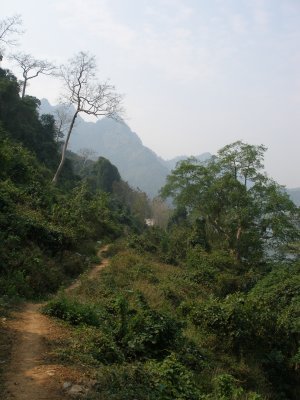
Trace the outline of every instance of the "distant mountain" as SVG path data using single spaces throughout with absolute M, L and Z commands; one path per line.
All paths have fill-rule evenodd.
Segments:
M 188 156 L 179 156 L 169 160 L 165 160 L 158 156 L 150 149 L 144 145 L 136 133 L 132 131 L 126 123 L 119 123 L 110 119 L 104 118 L 95 122 L 86 122 L 79 116 L 70 141 L 70 149 L 76 153 L 83 148 L 89 148 L 96 152 L 98 157 L 102 156 L 110 160 L 113 164 L 117 166 L 123 180 L 127 181 L 133 188 L 138 188 L 146 193 L 151 197 L 156 196 L 161 187 L 165 184 L 166 177 L 176 166 L 177 162 L 181 161 L 188 158 Z M 51 105 L 46 99 L 41 99 L 40 114 L 54 114 L 56 107 Z M 296 205 L 300 206 L 300 188 L 286 190 Z M 205 161 L 211 157 L 211 154 L 206 152 L 195 157 L 200 161 Z
M 178 162 L 188 159 L 191 156 L 178 156 L 174 158 L 169 160 L 162 160 L 167 167 L 168 167 L 169 171 L 173 170 Z M 209 153 L 207 152 L 202 154 L 194 156 L 197 160 L 202 162 L 206 161 L 211 158 L 212 155 Z
M 289 194 L 290 197 L 293 201 L 299 208 L 300 204 L 300 188 L 294 188 L 292 189 L 286 189 L 288 194 Z
M 126 123 L 119 123 L 110 119 L 104 118 L 95 122 L 87 122 L 78 117 L 78 121 L 70 140 L 70 149 L 76 153 L 83 148 L 89 148 L 94 150 L 98 156 L 102 156 L 110 160 L 119 170 L 123 180 L 127 181 L 132 187 L 145 191 L 148 195 L 152 197 L 158 194 L 159 189 L 164 185 L 166 177 L 170 171 L 160 158 L 151 150 L 143 145 L 139 137 L 129 127 Z M 56 108 L 50 105 L 46 98 L 41 101 L 40 114 L 46 113 L 53 114 Z
M 95 122 L 86 122 L 79 116 L 70 140 L 70 150 L 77 152 L 83 148 L 90 148 L 96 152 L 98 156 L 102 156 L 110 160 L 118 168 L 123 180 L 127 181 L 131 186 L 146 192 L 150 197 L 154 197 L 165 183 L 166 178 L 170 171 L 175 168 L 177 162 L 187 158 L 187 156 L 182 156 L 166 161 L 159 157 L 150 149 L 143 145 L 141 140 L 136 133 L 132 131 L 126 123 L 120 123 L 110 119 L 104 118 Z M 41 99 L 40 114 L 54 114 L 58 106 L 53 106 L 45 99 Z M 211 156 L 208 152 L 196 157 L 201 160 L 205 160 Z

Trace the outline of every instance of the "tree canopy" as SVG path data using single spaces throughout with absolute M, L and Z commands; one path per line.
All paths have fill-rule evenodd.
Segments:
M 263 145 L 255 146 L 238 141 L 224 147 L 218 151 L 217 156 L 202 164 L 192 158 L 181 162 L 167 179 L 167 183 L 162 190 L 163 198 L 172 197 L 178 207 L 185 207 L 191 219 L 201 218 L 204 222 L 203 227 L 206 238 L 212 248 L 225 248 L 234 254 L 237 259 L 259 259 L 263 255 L 267 255 L 269 251 L 273 252 L 282 250 L 282 245 L 296 239 L 299 235 L 299 211 L 280 185 L 268 177 L 263 171 L 263 160 L 266 149 Z

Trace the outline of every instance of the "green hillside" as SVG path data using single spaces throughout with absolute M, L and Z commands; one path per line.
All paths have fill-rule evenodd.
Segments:
M 299 210 L 278 184 L 266 176 L 263 166 L 265 147 L 246 144 L 240 141 L 227 145 L 204 163 L 195 158 L 183 160 L 170 172 L 160 193 L 162 198 L 172 200 L 173 207 L 170 211 L 160 198 L 151 203 L 144 192 L 134 190 L 123 180 L 113 160 L 101 157 L 93 161 L 69 151 L 57 183 L 53 182 L 62 147 L 57 126 L 52 115 L 38 114 L 39 100 L 29 96 L 20 97 L 20 84 L 10 71 L 0 69 L 0 354 L 4 359 L 0 372 L 0 389 L 4 384 L 4 367 L 9 359 L 16 332 L 7 336 L 6 321 L 12 309 L 28 300 L 47 299 L 43 312 L 68 333 L 51 341 L 47 357 L 56 365 L 74 370 L 91 383 L 84 393 L 87 400 L 115 399 L 120 400 L 298 400 L 300 396 L 299 363 L 300 316 Z M 108 253 L 109 261 L 91 280 L 83 272 L 101 261 L 97 252 L 102 243 L 109 243 Z M 145 227 L 144 220 L 156 214 L 169 220 L 152 227 Z M 62 289 L 82 273 L 81 284 L 68 291 Z M 117 147 L 126 145 L 114 135 Z M 98 123 L 110 127 L 110 122 L 105 120 Z
M 165 256 L 163 252 L 158 258 L 159 246 L 171 245 L 174 235 L 167 240 L 161 231 L 148 231 L 141 239 L 131 238 L 122 245 L 112 246 L 110 265 L 104 269 L 96 280 L 83 279 L 80 287 L 67 296 L 62 294 L 48 304 L 45 310 L 47 314 L 66 321 L 71 329 L 69 337 L 54 347 L 54 362 L 62 362 L 81 369 L 97 383 L 89 393 L 89 399 L 186 399 L 297 399 L 300 393 L 299 378 L 297 373 L 298 357 L 297 349 L 299 300 L 299 263 L 292 265 L 278 265 L 268 274 L 262 266 L 257 269 L 241 267 L 225 253 L 215 253 L 207 254 L 198 248 L 189 248 L 187 257 L 175 266 L 162 261 Z M 142 249 L 152 247 L 151 253 Z
M 69 158 L 65 164 L 59 185 L 55 186 L 51 181 L 59 160 L 60 146 L 56 139 L 56 129 L 54 118 L 50 115 L 39 116 L 37 109 L 40 103 L 37 99 L 27 96 L 21 100 L 19 96 L 19 85 L 15 77 L 8 71 L 0 69 L 0 206 L 1 239 L 0 244 L 0 291 L 2 295 L 32 297 L 56 290 L 64 280 L 73 277 L 84 269 L 95 257 L 94 245 L 96 241 L 113 239 L 121 235 L 125 227 L 137 229 L 143 224 L 143 217 L 132 217 L 130 213 L 130 204 L 122 202 L 111 192 L 114 182 L 120 186 L 120 177 L 116 168 L 103 159 L 98 162 L 85 178 L 75 174 L 72 162 Z M 139 198 L 143 195 L 134 192 L 124 183 L 123 192 L 133 193 L 131 198 Z

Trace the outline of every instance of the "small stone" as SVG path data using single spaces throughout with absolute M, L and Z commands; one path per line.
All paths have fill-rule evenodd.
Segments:
M 86 393 L 86 389 L 82 386 L 78 385 L 73 385 L 69 391 L 68 392 L 70 396 L 76 397 L 82 394 Z
M 63 385 L 63 389 L 65 390 L 69 389 L 72 385 L 72 383 L 70 382 L 64 382 Z

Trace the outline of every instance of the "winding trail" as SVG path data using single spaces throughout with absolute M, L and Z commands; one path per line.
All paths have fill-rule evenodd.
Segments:
M 76 374 L 69 368 L 51 363 L 47 358 L 47 352 L 49 348 L 48 340 L 57 340 L 64 336 L 65 333 L 61 327 L 52 320 L 39 311 L 43 303 L 36 304 L 32 303 L 26 303 L 21 310 L 14 312 L 11 319 L 7 321 L 7 328 L 12 337 L 13 342 L 10 363 L 5 374 L 6 389 L 4 393 L 0 394 L 0 400 L 63 400 L 69 398 L 66 393 L 62 390 L 62 386 L 65 381 L 76 380 Z M 108 263 L 108 259 L 103 259 L 101 263 L 90 270 L 87 275 L 88 279 L 92 279 L 96 277 L 100 270 L 104 268 Z M 65 290 L 68 292 L 80 286 L 81 283 L 79 279 Z M 107 250 L 109 246 L 105 246 L 99 251 L 99 255 Z

